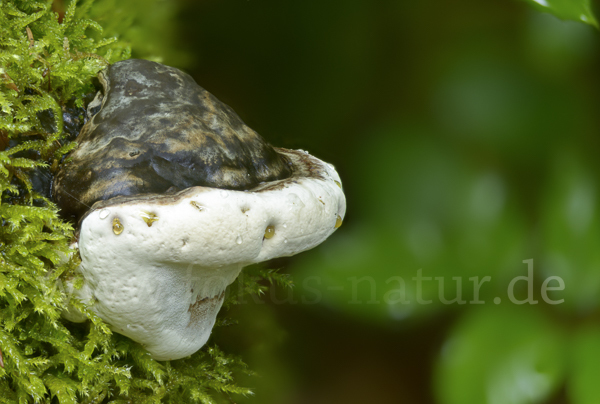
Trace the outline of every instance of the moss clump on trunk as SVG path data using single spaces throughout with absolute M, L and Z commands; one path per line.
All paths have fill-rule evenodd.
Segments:
M 48 191 L 52 176 L 66 154 L 75 147 L 74 137 L 84 118 L 83 109 L 86 94 L 94 93 L 93 78 L 110 63 L 128 58 L 130 53 L 127 45 L 113 38 L 103 38 L 101 26 L 87 17 L 92 3 L 87 1 L 78 8 L 73 0 L 63 12 L 51 1 L 0 1 L 0 217 L 0 347 L 3 359 L 0 363 L 0 403 L 56 402 L 60 403 L 145 402 L 219 402 L 222 393 L 250 394 L 250 390 L 236 386 L 232 373 L 245 367 L 237 358 L 226 355 L 215 347 L 207 347 L 189 358 L 171 363 L 153 361 L 141 346 L 122 336 L 112 333 L 105 323 L 79 302 L 71 300 L 91 320 L 81 325 L 61 321 L 60 314 L 69 302 L 69 293 L 62 286 L 67 278 L 76 285 L 78 258 L 69 247 L 73 237 L 73 227 L 59 218 L 57 208 L 49 198 Z M 260 293 L 264 288 L 257 283 L 258 277 L 249 277 L 240 290 Z

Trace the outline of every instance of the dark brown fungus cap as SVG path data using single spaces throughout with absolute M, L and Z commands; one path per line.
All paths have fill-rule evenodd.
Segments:
M 88 107 L 89 118 L 77 139 L 79 145 L 70 155 L 56 176 L 53 188 L 54 198 L 65 217 L 78 220 L 95 202 L 115 197 L 142 194 L 162 194 L 173 188 L 179 191 L 196 185 L 235 190 L 248 190 L 261 183 L 286 178 L 291 175 L 291 169 L 286 160 L 255 132 L 247 126 L 233 110 L 194 82 L 191 76 L 175 68 L 150 61 L 131 59 L 115 63 L 98 75 L 103 89 Z

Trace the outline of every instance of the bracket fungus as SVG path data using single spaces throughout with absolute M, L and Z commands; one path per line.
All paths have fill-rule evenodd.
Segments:
M 332 166 L 300 150 L 273 148 L 239 118 L 233 110 L 196 84 L 190 76 L 177 69 L 149 61 L 132 59 L 113 64 L 98 75 L 102 88 L 88 107 L 88 119 L 77 138 L 78 146 L 68 157 L 54 180 L 53 195 L 64 216 L 78 222 L 77 239 L 84 285 L 75 293 L 115 330 L 140 343 L 158 360 L 178 359 L 196 352 L 207 341 L 224 298 L 225 288 L 234 281 L 244 266 L 283 256 L 290 256 L 318 245 L 340 226 L 346 207 L 339 176 Z M 70 309 L 64 316 L 72 321 L 83 321 L 82 317 Z

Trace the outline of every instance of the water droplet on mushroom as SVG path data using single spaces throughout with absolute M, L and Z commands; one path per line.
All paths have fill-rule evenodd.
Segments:
M 336 222 L 334 228 L 338 228 L 342 225 L 343 221 L 341 217 L 339 216 L 341 215 L 337 215 Z
M 288 243 L 288 242 L 287 238 L 284 238 L 284 243 Z
M 148 227 L 151 227 L 154 222 L 159 220 L 157 216 L 153 213 L 142 212 L 141 214 L 142 218 L 146 223 Z
M 129 329 L 131 328 L 131 325 L 129 324 L 128 323 L 126 327 Z
M 222 191 L 221 189 L 220 194 L 222 198 L 227 198 L 229 194 L 227 191 L 223 190 Z
M 204 209 L 204 207 L 197 202 L 195 201 L 190 201 L 190 205 L 191 205 L 195 208 L 200 211 L 203 211 Z
M 120 218 L 114 217 L 112 225 L 114 234 L 118 235 L 122 233 L 124 229 L 124 227 L 121 223 L 119 219 Z
M 109 216 L 110 212 L 108 209 L 102 209 L 99 213 L 99 218 L 103 220 L 104 219 L 105 219 Z
M 283 224 L 283 227 L 286 228 L 287 228 L 287 224 Z
M 271 225 L 266 228 L 264 236 L 265 239 L 271 239 L 275 234 L 275 230 L 274 226 Z
M 243 241 L 241 236 L 239 234 L 236 239 L 236 243 L 239 245 L 241 245 Z

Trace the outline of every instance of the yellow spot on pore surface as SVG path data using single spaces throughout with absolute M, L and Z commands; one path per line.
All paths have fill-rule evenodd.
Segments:
M 124 228 L 119 219 L 120 218 L 115 217 L 113 220 L 112 226 L 113 228 L 113 232 L 117 235 L 121 234 L 123 232 Z
M 340 227 L 341 227 L 341 226 L 343 222 L 342 218 L 338 215 L 337 216 L 336 222 L 334 228 L 336 228 L 336 229 Z
M 142 212 L 142 218 L 146 223 L 149 226 L 147 227 L 151 227 L 154 222 L 159 220 L 157 216 L 156 215 L 152 213 Z
M 265 231 L 264 238 L 267 239 L 271 239 L 275 234 L 275 230 L 274 226 L 268 226 Z

